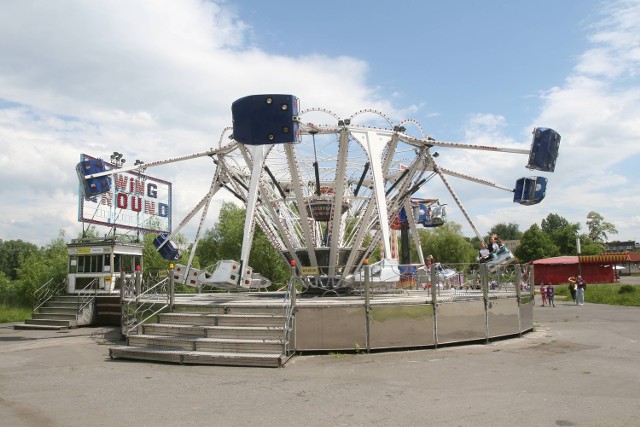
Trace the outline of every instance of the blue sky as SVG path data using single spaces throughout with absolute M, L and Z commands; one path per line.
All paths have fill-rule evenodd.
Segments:
M 554 127 L 563 137 L 556 172 L 549 175 L 547 198 L 531 208 L 513 204 L 509 193 L 449 178 L 482 234 L 499 222 L 518 223 L 522 232 L 553 212 L 581 225 L 586 233 L 586 214 L 597 210 L 620 231 L 609 240 L 640 240 L 638 164 L 640 157 L 640 1 L 482 1 L 310 2 L 241 0 L 212 1 L 182 0 L 86 2 L 0 1 L 0 180 L 0 240 L 20 239 L 45 245 L 62 230 L 71 238 L 82 229 L 77 220 L 77 181 L 74 168 L 81 152 L 104 158 L 119 150 L 129 159 L 156 160 L 201 151 L 215 145 L 222 129 L 231 123 L 230 104 L 236 99 L 255 93 L 290 93 L 299 97 L 303 108 L 322 107 L 347 115 L 363 108 L 375 108 L 398 120 L 413 118 L 438 140 L 522 148 L 528 148 L 533 126 Z M 524 168 L 526 158 L 498 153 L 463 152 L 442 149 L 440 165 L 512 187 L 518 177 L 533 175 Z M 206 193 L 212 174 L 210 162 L 194 160 L 187 165 L 168 165 L 148 172 L 174 183 L 174 218 L 178 223 Z M 462 224 L 465 235 L 473 234 L 443 186 L 434 182 L 419 196 L 436 197 L 449 204 L 449 219 Z M 216 205 L 230 195 L 218 195 Z M 207 227 L 217 220 L 214 212 Z

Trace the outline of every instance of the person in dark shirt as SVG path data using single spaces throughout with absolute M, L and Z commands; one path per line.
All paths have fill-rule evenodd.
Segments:
M 554 297 L 555 293 L 552 283 L 548 283 L 546 290 L 547 296 L 547 300 L 550 307 L 552 306 L 555 307 Z

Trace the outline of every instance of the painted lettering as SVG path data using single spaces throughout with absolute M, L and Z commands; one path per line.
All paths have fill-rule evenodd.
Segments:
M 157 185 L 153 183 L 149 183 L 147 186 L 147 196 L 154 198 L 157 198 Z
M 127 209 L 128 205 L 127 195 L 123 193 L 118 193 L 117 196 L 116 206 L 121 209 Z
M 169 207 L 167 204 L 163 203 L 159 203 L 158 206 L 158 215 L 165 218 L 169 216 Z
M 153 201 L 145 200 L 145 214 L 154 215 L 155 215 L 156 204 Z

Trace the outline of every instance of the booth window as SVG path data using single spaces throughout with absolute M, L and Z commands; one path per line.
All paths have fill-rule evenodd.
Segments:
M 77 265 L 77 273 L 100 273 L 103 271 L 104 257 L 103 255 L 88 255 L 86 256 L 78 256 Z

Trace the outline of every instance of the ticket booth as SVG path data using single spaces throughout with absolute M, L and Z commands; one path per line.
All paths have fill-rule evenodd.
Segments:
M 83 291 L 93 291 L 98 293 L 111 294 L 119 292 L 116 285 L 117 281 L 121 276 L 132 277 L 138 267 L 142 271 L 143 254 L 144 244 L 118 242 L 114 239 L 84 239 L 77 239 L 68 244 L 68 280 L 67 293 L 71 294 Z

